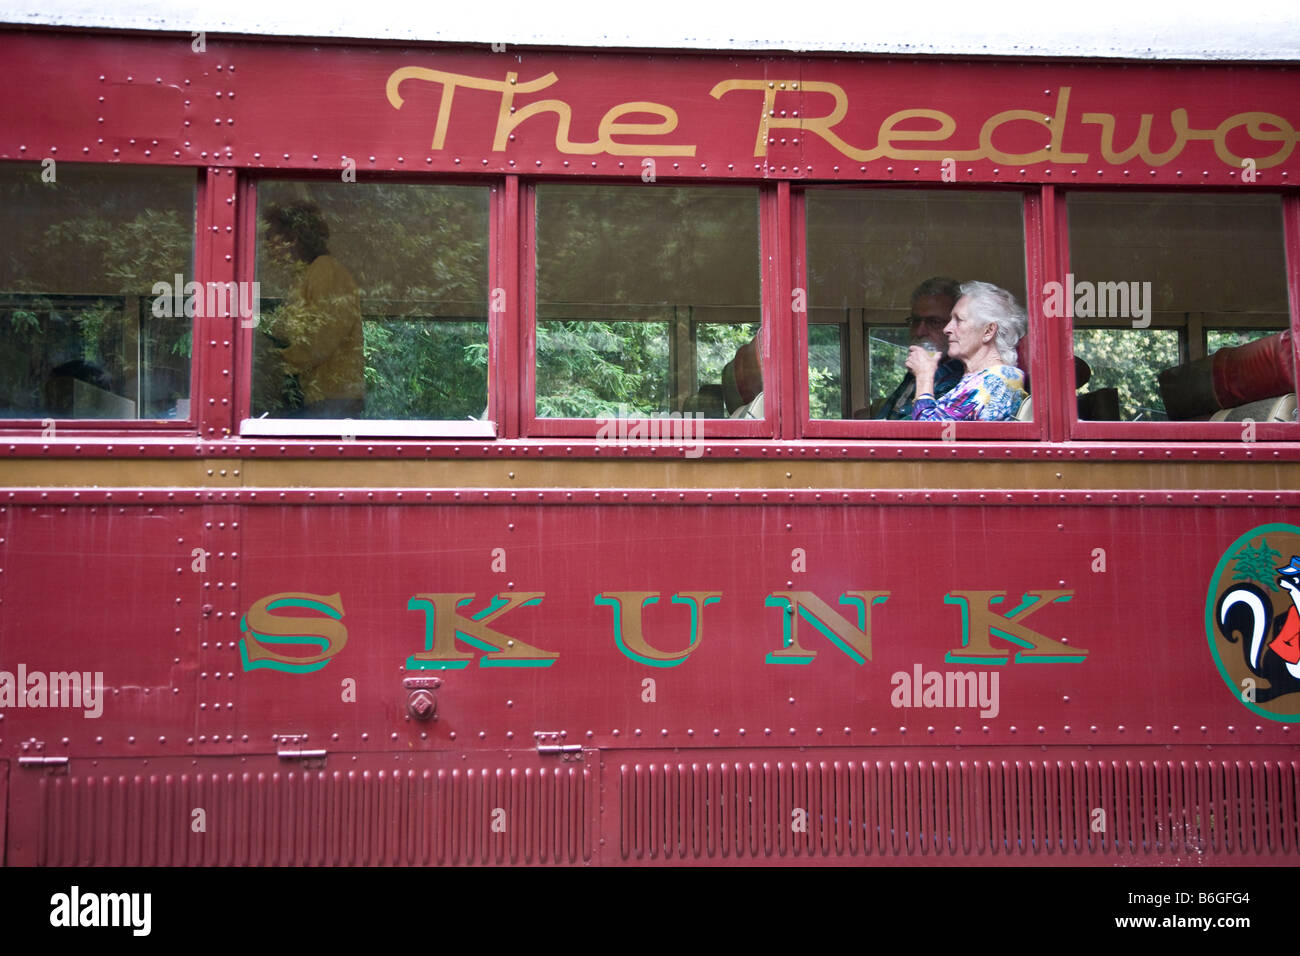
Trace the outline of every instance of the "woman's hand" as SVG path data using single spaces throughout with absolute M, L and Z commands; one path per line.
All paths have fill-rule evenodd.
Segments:
M 908 351 L 908 356 L 904 365 L 913 373 L 916 380 L 916 395 L 933 394 L 935 374 L 941 359 L 940 353 L 930 351 L 920 346 L 911 346 Z

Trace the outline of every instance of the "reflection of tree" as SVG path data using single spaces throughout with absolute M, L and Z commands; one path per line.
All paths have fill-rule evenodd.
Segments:
M 4 382 L 2 402 L 11 410 L 43 409 L 42 387 L 53 367 L 74 358 L 103 371 L 114 392 L 134 395 L 133 380 L 143 372 L 146 404 L 136 409 L 141 418 L 165 414 L 178 398 L 188 396 L 191 318 L 152 316 L 154 283 L 174 283 L 176 274 L 192 279 L 194 173 L 187 170 L 130 171 L 60 165 L 55 183 L 41 183 L 39 169 L 23 165 L 4 170 L 0 178 L 0 221 L 7 233 L 0 250 L 0 291 L 21 294 L 0 324 L 0 379 Z
M 675 323 L 694 322 L 696 384 L 721 384 L 723 367 L 757 331 L 759 277 L 757 194 L 752 189 L 634 186 L 556 186 L 539 188 L 537 220 L 537 414 L 548 417 L 595 417 L 620 413 L 641 414 L 674 410 L 682 398 L 670 378 L 669 341 Z
M 351 273 L 362 294 L 366 419 L 459 419 L 481 415 L 487 402 L 487 306 L 488 190 L 482 187 L 381 184 L 314 184 L 265 182 L 259 190 L 259 204 L 308 198 L 320 207 L 330 230 L 329 251 Z M 286 371 L 276 345 L 286 343 L 277 306 L 266 309 L 254 361 L 254 413 L 280 414 L 302 403 L 293 375 Z M 258 276 L 265 301 L 289 298 L 298 280 L 293 264 L 269 253 L 270 243 L 259 243 Z
M 1261 538 L 1259 547 L 1251 548 L 1247 542 L 1233 557 L 1235 564 L 1233 581 L 1252 581 L 1265 585 L 1272 591 L 1278 590 L 1274 583 L 1277 565 L 1281 560 L 1281 553 L 1268 546 L 1266 539 Z

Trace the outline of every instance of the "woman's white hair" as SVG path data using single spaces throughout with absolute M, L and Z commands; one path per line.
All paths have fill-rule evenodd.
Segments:
M 1015 366 L 1018 360 L 1016 345 L 1027 332 L 1027 313 L 1011 293 L 990 283 L 978 281 L 971 281 L 961 284 L 960 294 L 970 300 L 969 310 L 972 317 L 981 324 L 996 323 L 995 345 L 1004 364 Z

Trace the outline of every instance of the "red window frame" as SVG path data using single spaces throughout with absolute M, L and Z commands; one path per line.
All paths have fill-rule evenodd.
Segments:
M 920 441 L 952 445 L 942 439 L 950 423 L 810 418 L 807 313 L 801 314 L 795 323 L 796 331 L 794 415 L 801 428 L 800 438 L 870 440 L 877 445 Z M 954 423 L 949 433 L 955 441 L 1025 441 L 1047 439 L 1051 419 L 1050 402 L 1038 398 L 1052 393 L 1059 378 L 1058 371 L 1050 366 L 1048 336 L 1041 313 L 1040 297 L 1029 295 L 1025 305 L 1029 318 L 1027 341 L 1031 387 L 1035 400 L 1032 421 Z M 945 187 L 870 183 L 847 186 L 835 183 L 835 188 L 859 191 L 877 188 L 941 192 L 944 188 L 971 191 L 1016 193 L 1022 197 L 1026 290 L 1041 288 L 1047 272 L 1042 223 L 1043 193 L 1052 187 L 1043 187 L 1041 191 L 983 183 Z M 807 289 L 805 192 L 822 184 L 810 184 L 796 191 L 794 221 L 799 252 L 797 287 Z
M 1076 403 L 1063 400 L 1068 385 L 1072 395 L 1075 382 L 1073 359 L 1073 319 L 1064 316 L 1054 350 L 1057 365 L 1063 374 L 1063 385 L 1052 393 L 1057 405 L 1054 411 L 1061 423 L 1062 439 L 1085 441 L 1115 441 L 1127 444 L 1177 442 L 1225 442 L 1239 447 L 1243 439 L 1243 422 L 1172 421 L 1166 422 L 1117 422 L 1082 420 L 1078 418 Z M 1282 207 L 1283 237 L 1289 316 L 1295 366 L 1300 373 L 1300 194 L 1268 190 L 1259 191 L 1279 195 Z M 1067 202 L 1069 190 L 1057 190 L 1052 202 L 1052 226 L 1046 235 L 1053 247 L 1057 264 L 1052 279 L 1063 283 L 1070 270 Z M 1254 424 L 1254 441 L 1300 441 L 1300 423 L 1261 422 Z

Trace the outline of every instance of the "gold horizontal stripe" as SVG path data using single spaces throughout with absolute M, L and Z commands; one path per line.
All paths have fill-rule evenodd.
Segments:
M 1243 462 L 917 461 L 790 461 L 748 460 L 719 461 L 463 460 L 320 460 L 203 459 L 185 460 L 13 460 L 0 462 L 0 488 L 110 488 L 114 489 L 203 488 L 289 489 L 294 488 L 481 488 L 536 489 L 557 488 L 683 490 L 690 489 L 1049 490 L 1156 490 L 1288 491 L 1300 489 L 1300 462 Z

